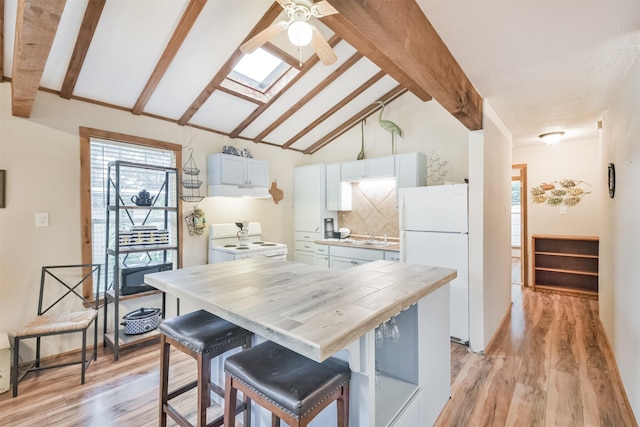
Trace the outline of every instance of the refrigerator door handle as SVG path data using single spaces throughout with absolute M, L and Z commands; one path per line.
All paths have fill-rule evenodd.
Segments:
M 402 198 L 400 204 L 400 228 L 401 230 L 405 228 L 405 214 L 406 210 L 405 201 L 405 197 L 403 193 Z
M 401 239 L 402 245 L 400 253 L 400 262 L 405 263 L 406 263 L 406 231 L 403 230 L 402 233 L 402 237 Z

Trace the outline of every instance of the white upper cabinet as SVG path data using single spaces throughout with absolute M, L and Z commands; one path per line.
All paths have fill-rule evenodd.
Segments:
M 395 175 L 395 164 L 393 156 L 376 158 L 345 162 L 341 164 L 341 180 L 346 182 L 351 181 L 356 181 L 370 179 L 393 178 Z
M 396 183 L 398 188 L 403 188 L 425 186 L 426 184 L 426 154 L 416 152 L 414 153 L 401 154 L 395 156 Z
M 328 212 L 326 208 L 326 185 L 325 164 L 313 164 L 294 168 L 294 189 L 293 193 L 294 215 L 294 231 L 314 232 L 319 233 L 317 238 L 322 238 L 321 234 L 324 229 L 324 218 L 334 218 L 334 222 L 337 223 L 337 217 L 335 212 Z
M 340 163 L 326 165 L 326 190 L 327 210 L 332 211 L 350 211 L 352 208 L 352 201 L 351 184 L 348 182 L 343 182 L 341 178 L 341 165 Z
M 268 187 L 269 183 L 268 172 L 268 163 L 264 161 L 256 160 L 252 158 L 243 157 L 225 154 L 221 153 L 207 156 L 207 167 L 208 185 L 232 185 L 245 186 Z
M 369 179 L 388 178 L 393 178 L 395 175 L 395 164 L 393 155 L 388 157 L 381 157 L 369 159 L 366 160 L 367 164 L 367 175 Z
M 264 161 L 256 160 L 251 158 L 247 158 L 247 169 L 248 184 L 251 185 L 263 187 L 269 187 L 269 182 L 268 163 Z

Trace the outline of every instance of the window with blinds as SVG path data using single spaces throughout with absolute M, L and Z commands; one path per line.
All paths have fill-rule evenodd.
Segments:
M 133 144 L 101 139 L 91 137 L 90 142 L 92 243 L 92 258 L 94 263 L 104 264 L 107 240 L 106 225 L 107 187 L 109 183 L 108 170 L 109 162 L 120 160 L 142 164 L 147 164 L 165 167 L 175 167 L 175 156 L 174 151 Z M 122 177 L 120 185 L 122 199 L 129 204 L 131 196 L 136 196 L 140 190 L 145 189 L 154 196 L 159 192 L 164 181 L 157 171 L 140 169 L 128 173 Z M 138 264 L 157 261 L 166 262 L 163 252 L 142 253 L 130 254 L 120 259 L 120 263 L 133 264 Z M 143 220 L 145 225 L 156 225 L 164 229 L 161 217 L 155 218 L 151 216 Z M 123 211 L 121 220 L 121 224 L 125 224 L 130 220 L 126 217 L 127 213 Z M 113 277 L 108 277 L 106 283 L 109 288 L 113 283 Z M 170 194 L 175 192 L 175 185 L 169 185 Z M 169 229 L 170 234 L 175 235 L 176 229 Z M 112 276 L 113 268 L 109 268 L 110 276 Z

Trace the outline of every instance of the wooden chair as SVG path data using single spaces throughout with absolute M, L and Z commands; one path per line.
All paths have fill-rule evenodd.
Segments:
M 81 364 L 81 384 L 85 384 L 85 373 L 92 360 L 97 360 L 97 321 L 99 305 L 101 264 L 82 264 L 78 265 L 52 266 L 42 267 L 37 316 L 24 327 L 14 334 L 13 363 L 12 375 L 13 398 L 18 395 L 18 384 L 28 373 L 77 364 Z M 81 359 L 74 361 L 41 366 L 41 338 L 47 336 L 74 333 L 82 332 L 82 342 Z M 36 351 L 35 360 L 25 369 L 21 369 L 19 362 L 19 350 L 21 340 L 36 338 Z M 96 280 L 96 300 L 91 301 L 82 296 L 82 284 L 91 279 Z M 92 356 L 87 360 L 86 356 L 87 344 L 87 332 L 92 323 L 94 328 L 94 342 Z M 72 279 L 76 284 L 68 284 Z M 82 277 L 79 281 L 75 282 L 78 277 Z

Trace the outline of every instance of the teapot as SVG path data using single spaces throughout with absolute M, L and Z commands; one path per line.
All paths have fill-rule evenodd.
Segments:
M 138 206 L 152 206 L 154 197 L 151 196 L 149 192 L 144 189 L 139 192 L 137 196 L 133 196 L 131 197 L 131 201 Z

